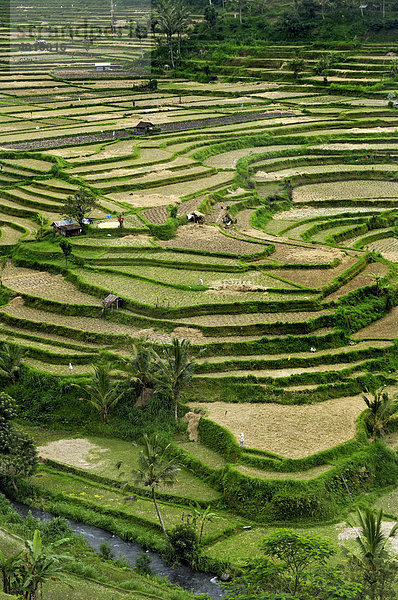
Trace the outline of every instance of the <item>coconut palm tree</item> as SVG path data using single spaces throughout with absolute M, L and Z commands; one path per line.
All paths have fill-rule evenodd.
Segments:
M 156 354 L 152 348 L 149 345 L 146 340 L 138 342 L 133 348 L 134 354 L 130 362 L 127 363 L 126 370 L 131 382 L 134 382 L 138 388 L 138 392 L 137 396 L 139 400 L 144 398 L 147 390 L 153 388 L 154 380 L 154 370 L 156 362 Z
M 155 17 L 163 33 L 165 34 L 167 42 L 171 64 L 174 69 L 175 66 L 175 62 L 173 44 L 173 36 L 178 32 L 178 24 L 175 15 L 175 8 L 172 0 L 158 0 L 155 9 Z
M 178 56 L 181 60 L 181 47 L 182 35 L 187 29 L 191 23 L 191 16 L 189 12 L 186 4 L 184 0 L 178 0 L 174 3 L 175 19 L 176 17 L 177 27 Z
M 207 522 L 212 522 L 217 519 L 219 519 L 219 516 L 211 510 L 211 506 L 209 504 L 204 510 L 196 501 L 195 504 L 191 506 L 191 514 L 193 521 L 193 523 L 196 527 L 200 522 L 199 531 L 199 544 L 201 544 L 203 536 L 205 526 Z
M 117 404 L 123 394 L 120 390 L 120 385 L 115 384 L 110 374 L 111 368 L 110 364 L 106 363 L 104 364 L 94 365 L 94 373 L 91 380 L 91 383 L 86 385 L 74 384 L 86 397 L 85 399 L 102 415 L 105 423 L 109 425 L 109 413 Z
M 376 511 L 368 508 L 362 511 L 358 508 L 357 517 L 359 524 L 359 531 L 356 539 L 357 551 L 352 551 L 345 548 L 343 553 L 348 556 L 352 566 L 356 567 L 361 572 L 364 582 L 369 589 L 369 597 L 373 600 L 380 599 L 385 596 L 378 594 L 379 583 L 383 589 L 386 582 L 386 577 L 392 579 L 396 579 L 396 569 L 391 571 L 389 569 L 392 557 L 388 550 L 387 545 L 390 539 L 395 536 L 398 530 L 398 523 L 391 528 L 389 533 L 383 532 L 383 510 Z M 358 527 L 357 523 L 349 523 L 349 525 Z
M 141 484 L 151 489 L 151 494 L 160 524 L 167 542 L 170 546 L 169 540 L 162 516 L 156 498 L 156 489 L 165 485 L 171 485 L 175 482 L 177 473 L 180 469 L 175 465 L 173 460 L 168 459 L 167 454 L 168 446 L 163 449 L 160 445 L 156 434 L 151 441 L 145 434 L 144 439 L 144 450 L 140 452 L 139 459 L 139 468 L 133 472 L 137 484 Z
M 367 418 L 367 424 L 372 433 L 372 439 L 374 440 L 379 433 L 383 437 L 386 433 L 386 428 L 389 422 L 398 412 L 398 399 L 389 397 L 388 393 L 380 389 L 373 393 L 373 399 L 369 399 L 366 395 L 363 395 L 363 399 L 368 407 L 369 411 Z
M 22 358 L 24 353 L 22 348 L 14 344 L 4 343 L 1 348 L 0 355 L 0 376 L 10 380 L 13 385 L 15 384 L 18 378 L 20 370 Z
M 171 347 L 165 346 L 163 349 L 163 356 L 159 355 L 156 361 L 156 368 L 154 376 L 155 386 L 155 391 L 169 396 L 173 403 L 175 424 L 178 424 L 178 402 L 181 391 L 188 384 L 192 377 L 195 366 L 195 362 L 191 360 L 190 347 L 190 343 L 186 340 L 181 341 L 174 337 Z
M 148 29 L 146 25 L 146 24 L 141 23 L 137 22 L 135 32 L 136 36 L 139 41 L 141 54 L 141 58 L 143 58 L 144 54 L 143 53 L 142 40 L 148 37 Z
M 181 40 L 183 32 L 186 30 L 190 22 L 190 15 L 187 6 L 183 0 L 158 0 L 155 7 L 155 18 L 166 37 L 171 64 L 174 69 L 175 65 L 175 60 L 173 43 L 173 39 L 176 34 L 178 37 L 178 56 L 181 56 Z

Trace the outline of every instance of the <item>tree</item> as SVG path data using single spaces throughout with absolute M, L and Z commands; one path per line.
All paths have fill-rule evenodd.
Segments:
M 233 0 L 235 6 L 238 12 L 239 16 L 239 21 L 241 25 L 243 22 L 242 15 L 244 7 L 245 9 L 246 4 L 246 0 Z
M 68 262 L 68 258 L 72 253 L 72 249 L 73 251 L 72 245 L 64 238 L 62 238 L 59 245 L 63 253 L 64 254 L 66 267 L 67 267 Z
M 359 600 L 360 585 L 356 583 L 346 582 L 340 569 L 328 566 L 328 560 L 336 554 L 336 550 L 330 541 L 315 535 L 303 535 L 291 530 L 278 530 L 271 536 L 263 540 L 262 547 L 265 557 L 256 559 L 248 564 L 242 575 L 230 584 L 230 592 L 226 595 L 226 600 L 254 600 L 254 598 L 264 600 L 286 600 L 296 598 L 303 600 L 333 600 L 338 598 L 346 600 Z
M 383 532 L 383 510 L 376 511 L 368 508 L 363 511 L 358 509 L 357 518 L 359 526 L 359 533 L 355 540 L 357 547 L 357 552 L 344 548 L 345 555 L 349 557 L 350 570 L 354 576 L 359 573 L 364 589 L 364 598 L 371 600 L 389 600 L 396 597 L 394 586 L 398 578 L 398 574 L 394 558 L 390 553 L 387 546 L 389 540 L 397 534 L 398 523 L 391 528 L 389 533 Z M 349 525 L 358 527 L 355 522 Z
M 88 54 L 90 50 L 90 48 L 94 45 L 93 40 L 92 38 L 86 37 L 85 37 L 83 41 L 83 46 L 87 53 Z
M 14 386 L 20 374 L 21 363 L 24 353 L 22 348 L 14 344 L 3 343 L 0 352 L 0 376 L 10 380 Z
M 2 391 L 0 394 L 0 484 L 6 485 L 11 484 L 14 489 L 17 489 L 17 483 L 20 478 L 32 475 L 35 471 L 38 462 L 37 453 L 32 440 L 27 436 L 19 431 L 13 426 L 12 421 L 17 415 L 16 404 L 14 399 Z
M 96 202 L 96 197 L 92 192 L 82 187 L 81 187 L 72 195 L 66 198 L 63 208 L 63 215 L 70 219 L 75 219 L 83 228 L 83 221 L 91 212 L 95 206 Z
M 24 543 L 26 548 L 23 554 L 23 563 L 21 567 L 22 585 L 19 592 L 22 592 L 24 600 L 37 600 L 43 598 L 42 589 L 42 584 L 49 580 L 54 581 L 62 577 L 62 570 L 64 562 L 72 558 L 68 555 L 55 554 L 55 549 L 69 541 L 68 539 L 61 539 L 46 546 L 43 544 L 39 530 L 35 530 L 33 540 L 28 540 Z M 39 597 L 39 589 L 41 590 Z
M 164 346 L 162 356 L 159 354 L 156 361 L 154 379 L 155 383 L 155 391 L 159 393 L 168 395 L 173 402 L 175 423 L 178 424 L 178 402 L 181 391 L 188 384 L 192 377 L 195 366 L 195 362 L 191 360 L 190 347 L 190 343 L 186 340 L 181 341 L 174 337 L 171 347 Z
M 297 57 L 293 59 L 289 62 L 289 67 L 293 72 L 294 77 L 297 81 L 300 77 L 300 73 L 305 69 L 305 62 L 302 58 L 298 57 Z
M 151 441 L 145 434 L 144 439 L 144 450 L 140 452 L 139 459 L 139 469 L 134 471 L 136 482 L 145 486 L 151 488 L 152 498 L 163 533 L 170 549 L 171 545 L 168 536 L 159 508 L 156 497 L 156 489 L 164 485 L 171 485 L 175 482 L 177 473 L 180 469 L 175 465 L 173 460 L 168 459 L 167 454 L 169 444 L 163 450 L 156 435 Z
M 322 75 L 326 85 L 328 82 L 327 75 L 328 77 L 328 70 L 336 63 L 337 59 L 333 53 L 329 53 L 322 55 L 315 65 L 314 70 L 317 75 Z
M 145 24 L 141 24 L 137 22 L 135 32 L 137 39 L 139 40 L 141 53 L 141 58 L 143 58 L 143 53 L 142 40 L 148 37 L 148 29 L 146 25 Z
M 156 13 L 152 11 L 148 19 L 148 25 L 151 31 L 154 41 L 156 38 L 156 29 L 159 23 L 159 19 Z
M 105 423 L 109 425 L 109 413 L 116 405 L 124 393 L 120 391 L 120 386 L 115 384 L 110 374 L 111 368 L 109 364 L 94 365 L 94 372 L 90 384 L 83 385 L 75 384 L 75 387 L 81 390 L 83 394 L 87 397 L 86 399 L 98 412 L 102 414 Z
M 214 28 L 217 22 L 218 15 L 217 11 L 213 5 L 207 5 L 204 11 L 204 18 L 207 23 L 209 28 Z
M 0 572 L 2 577 L 3 587 L 3 592 L 6 594 L 13 594 L 19 584 L 19 570 L 22 564 L 21 555 L 22 557 L 22 552 L 6 557 L 4 553 L 0 549 Z
M 196 568 L 198 564 L 198 560 L 200 553 L 199 542 L 197 532 L 194 526 L 186 523 L 181 523 L 173 528 L 169 533 L 169 540 L 172 547 L 173 562 L 189 564 L 192 568 Z
M 398 399 L 389 397 L 388 393 L 380 389 L 373 393 L 373 399 L 369 399 L 365 394 L 363 398 L 369 410 L 368 414 L 366 418 L 366 423 L 374 441 L 377 435 L 385 436 L 387 427 L 389 422 L 398 413 Z
M 207 522 L 211 522 L 219 518 L 216 513 L 211 511 L 211 507 L 209 504 L 204 510 L 196 501 L 195 505 L 191 505 L 191 515 L 193 519 L 193 523 L 196 527 L 200 522 L 199 529 L 199 537 L 198 541 L 201 545 L 205 526 Z
M 181 44 L 182 36 L 186 31 L 191 22 L 191 17 L 186 4 L 184 0 L 174 0 L 175 14 L 176 21 L 177 25 L 177 32 L 178 52 L 178 56 L 181 60 Z
M 390 63 L 389 68 L 389 72 L 391 76 L 395 79 L 398 75 L 398 61 L 397 59 L 393 59 Z
M 181 38 L 183 33 L 187 28 L 190 22 L 190 16 L 184 0 L 158 0 L 155 7 L 155 16 L 162 31 L 166 35 L 166 39 L 168 47 L 171 64 L 174 69 L 175 65 L 175 60 L 173 44 L 173 38 L 177 33 L 178 39 L 178 56 L 181 56 Z
M 3 279 L 4 273 L 7 267 L 8 263 L 8 258 L 5 256 L 1 257 L 0 258 L 0 287 L 3 287 Z
M 336 551 L 331 542 L 325 539 L 312 535 L 301 535 L 294 531 L 281 529 L 266 539 L 262 543 L 261 548 L 266 556 L 278 559 L 283 565 L 285 581 L 286 581 L 286 591 L 294 595 L 302 588 L 307 578 L 307 572 L 310 566 L 314 564 L 318 565 L 324 565 L 327 559 L 334 555 Z
M 145 396 L 148 389 L 153 388 L 154 380 L 155 353 L 146 341 L 140 341 L 134 347 L 134 354 L 132 359 L 127 365 L 127 371 L 131 377 L 131 381 L 135 383 L 137 387 L 137 395 L 138 399 L 144 399 Z
M 173 0 L 157 0 L 155 16 L 162 31 L 165 34 L 168 47 L 171 65 L 174 69 L 175 65 L 173 43 L 173 37 L 177 32 L 178 26 L 175 17 L 175 12 Z
M 35 218 L 36 222 L 40 225 L 35 234 L 35 236 L 36 240 L 40 241 L 43 237 L 45 232 L 46 219 L 39 213 L 37 213 Z

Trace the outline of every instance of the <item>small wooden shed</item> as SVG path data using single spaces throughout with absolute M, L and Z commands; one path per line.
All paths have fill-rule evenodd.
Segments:
M 55 233 L 59 235 L 63 235 L 65 237 L 71 237 L 80 235 L 82 232 L 81 226 L 72 219 L 70 220 L 56 221 L 51 224 L 53 228 Z
M 123 302 L 121 298 L 116 295 L 112 294 L 109 294 L 106 298 L 102 300 L 102 304 L 105 310 L 106 309 L 110 309 L 112 310 L 116 308 L 117 310 L 122 303 Z
M 107 62 L 104 62 L 100 63 L 95 63 L 95 67 L 97 71 L 104 71 L 111 70 L 111 63 Z
M 153 129 L 155 127 L 154 124 L 148 121 L 140 121 L 136 126 L 134 129 L 135 134 L 144 135 L 150 133 Z

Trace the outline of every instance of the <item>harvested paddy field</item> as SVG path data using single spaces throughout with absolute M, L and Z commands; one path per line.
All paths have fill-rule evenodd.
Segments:
M 357 180 L 353 181 L 338 181 L 331 183 L 322 183 L 300 186 L 293 191 L 293 201 L 299 203 L 318 201 L 336 200 L 345 199 L 357 199 L 398 198 L 398 183 L 393 181 L 382 181 Z
M 13 73 L 0 75 L 1 100 L 0 113 L 0 229 L 1 277 L 0 340 L 24 352 L 16 389 L 23 419 L 71 429 L 53 437 L 35 432 L 41 459 L 55 462 L 41 465 L 33 484 L 40 500 L 59 493 L 60 504 L 110 513 L 128 537 L 154 531 L 156 545 L 161 534 L 149 489 L 133 484 L 131 472 L 137 468 L 143 432 L 161 431 L 161 441 L 169 441 L 180 470 L 175 487 L 159 490 L 167 528 L 181 522 L 195 501 L 218 512 L 205 535 L 205 556 L 242 563 L 243 554 L 256 556 L 267 529 L 259 523 L 336 518 L 363 494 L 378 495 L 387 484 L 395 487 L 391 455 L 370 443 L 361 414 L 366 408 L 361 393 L 381 387 L 393 395 L 397 364 L 397 253 L 398 143 L 394 105 L 389 107 L 387 95 L 393 91 L 390 46 L 371 42 L 333 50 L 333 71 L 327 75 L 337 86 L 335 93 L 313 69 L 326 51 L 296 43 L 244 45 L 236 57 L 228 49 L 225 60 L 217 58 L 224 48 L 203 48 L 204 54 L 186 61 L 193 73 L 207 64 L 218 80 L 202 83 L 175 76 L 174 70 L 155 66 L 156 90 L 146 77 L 130 77 L 142 52 L 124 24 L 122 37 L 106 33 L 87 50 L 68 40 L 77 50 L 66 57 L 42 52 L 40 64 L 29 62 L 31 55 L 18 49 L 20 38 L 10 37 Z M 170 403 L 157 394 L 142 407 L 134 353 L 143 343 L 166 357 L 175 338 L 189 341 L 195 365 L 192 382 L 181 391 L 178 415 L 183 419 L 186 405 L 207 413 L 194 433 L 199 442 L 189 442 L 184 427 L 174 434 Z M 109 426 L 99 411 L 78 399 L 85 394 L 73 385 L 92 383 L 95 367 L 109 362 L 110 385 L 126 391 L 109 413 Z M 64 203 L 80 189 L 94 195 L 96 201 L 80 234 L 69 238 L 56 224 L 70 214 Z M 125 503 L 116 462 L 122 461 L 137 501 Z M 289 63 L 298 52 L 306 63 L 301 77 L 296 79 Z M 143 42 L 144 61 L 155 40 L 150 30 Z M 111 70 L 100 72 L 91 67 L 100 59 L 111 62 Z M 384 503 L 390 513 L 395 497 L 389 487 Z M 395 431 L 386 438 L 390 449 L 397 448 Z M 337 529 L 330 525 L 320 528 L 337 540 Z M 156 128 L 142 131 L 138 121 L 151 122 Z M 253 528 L 242 533 L 241 517 Z M 6 37 L 0 57 L 5 60 Z M 389 466 L 377 472 L 382 460 Z
M 302 458 L 333 447 L 354 437 L 356 430 L 356 420 L 365 407 L 361 396 L 329 400 L 320 404 L 300 406 L 286 406 L 275 404 L 257 404 L 253 403 L 240 405 L 221 402 L 208 403 L 204 402 L 191 404 L 191 408 L 204 410 L 208 418 L 231 431 L 238 442 L 242 431 L 245 437 L 245 447 L 262 449 L 283 456 L 291 458 Z M 333 429 L 329 426 L 333 422 Z
M 353 339 L 398 339 L 398 308 L 394 306 L 386 316 L 368 326 L 353 334 Z

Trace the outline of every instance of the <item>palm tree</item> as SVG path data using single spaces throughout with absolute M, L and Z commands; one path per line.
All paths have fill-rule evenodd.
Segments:
M 171 64 L 174 69 L 175 65 L 175 61 L 173 43 L 173 38 L 177 33 L 178 39 L 178 56 L 181 56 L 181 40 L 183 32 L 186 30 L 190 22 L 190 15 L 184 0 L 158 0 L 156 4 L 154 17 L 163 32 L 166 36 L 169 52 Z
M 398 523 L 394 525 L 388 534 L 384 532 L 382 527 L 383 513 L 381 509 L 377 512 L 368 508 L 363 511 L 358 509 L 357 514 L 359 525 L 359 534 L 355 540 L 357 545 L 358 551 L 357 553 L 344 549 L 344 553 L 349 556 L 350 561 L 355 566 L 360 569 L 365 582 L 370 588 L 371 598 L 376 598 L 376 587 L 379 580 L 384 578 L 386 573 L 386 568 L 391 560 L 391 557 L 386 546 L 388 542 L 398 531 Z M 354 526 L 351 522 L 349 526 Z
M 149 17 L 148 20 L 148 27 L 150 28 L 154 41 L 156 38 L 156 30 L 158 23 L 159 25 L 159 20 L 157 14 L 154 12 L 152 12 Z
M 157 0 L 155 16 L 162 31 L 166 36 L 171 64 L 174 69 L 175 66 L 173 43 L 173 36 L 177 33 L 178 27 L 175 14 L 174 4 L 172 0 Z
M 94 372 L 90 384 L 83 385 L 75 384 L 75 387 L 79 388 L 87 397 L 87 401 L 102 415 L 105 423 L 109 424 L 109 411 L 114 408 L 124 393 L 120 391 L 120 386 L 115 384 L 110 374 L 111 368 L 110 364 L 106 364 L 94 365 Z
M 289 64 L 289 68 L 293 71 L 294 79 L 297 80 L 300 78 L 300 74 L 305 68 L 305 61 L 300 57 L 298 56 L 291 60 Z
M 155 384 L 155 391 L 168 395 L 173 400 L 175 424 L 178 424 L 178 402 L 181 391 L 188 383 L 191 380 L 195 366 L 195 362 L 191 360 L 190 349 L 190 343 L 186 340 L 181 341 L 174 337 L 171 348 L 166 346 L 163 349 L 163 357 L 159 356 L 156 362 L 156 371 L 154 376 Z
M 139 459 L 139 469 L 133 472 L 137 484 L 142 484 L 146 487 L 151 488 L 152 497 L 160 524 L 167 542 L 170 547 L 170 544 L 166 529 L 160 512 L 156 497 L 156 489 L 163 485 L 172 485 L 175 481 L 177 473 L 180 469 L 175 465 L 173 460 L 169 460 L 166 455 L 169 445 L 162 449 L 159 442 L 156 434 L 151 442 L 145 434 L 144 439 L 144 450 L 140 452 Z
M 372 432 L 372 438 L 374 441 L 378 433 L 383 437 L 386 433 L 386 428 L 391 419 L 398 413 L 398 399 L 389 397 L 388 393 L 380 389 L 373 393 L 373 399 L 369 399 L 366 395 L 363 395 L 363 399 L 368 407 L 369 411 L 367 418 L 367 423 Z
M 177 30 L 178 52 L 178 57 L 181 58 L 181 45 L 182 35 L 187 29 L 191 22 L 191 17 L 184 0 L 177 0 L 174 4 L 174 8 L 175 16 L 177 24 Z
M 0 352 L 0 376 L 10 380 L 13 385 L 15 384 L 18 378 L 20 370 L 22 358 L 24 353 L 23 349 L 16 345 L 12 344 L 4 343 Z
M 143 58 L 143 53 L 142 40 L 148 37 L 148 29 L 146 25 L 145 24 L 141 24 L 137 22 L 136 25 L 135 33 L 137 38 L 138 39 L 140 44 L 141 58 Z
M 0 287 L 3 287 L 3 279 L 4 273 L 8 265 L 8 257 L 4 256 L 0 258 Z
M 191 513 L 193 520 L 193 524 L 196 526 L 199 520 L 200 523 L 199 536 L 199 544 L 201 544 L 203 536 L 205 526 L 207 522 L 211 522 L 219 518 L 216 513 L 211 511 L 211 506 L 209 505 L 204 509 L 195 501 L 195 505 L 191 505 Z
M 154 380 L 153 376 L 155 361 L 155 353 L 145 340 L 137 343 L 134 347 L 134 355 L 131 361 L 127 365 L 127 371 L 131 377 L 131 381 L 136 383 L 138 390 L 137 401 L 144 399 L 147 390 L 154 386 L 153 385 Z

